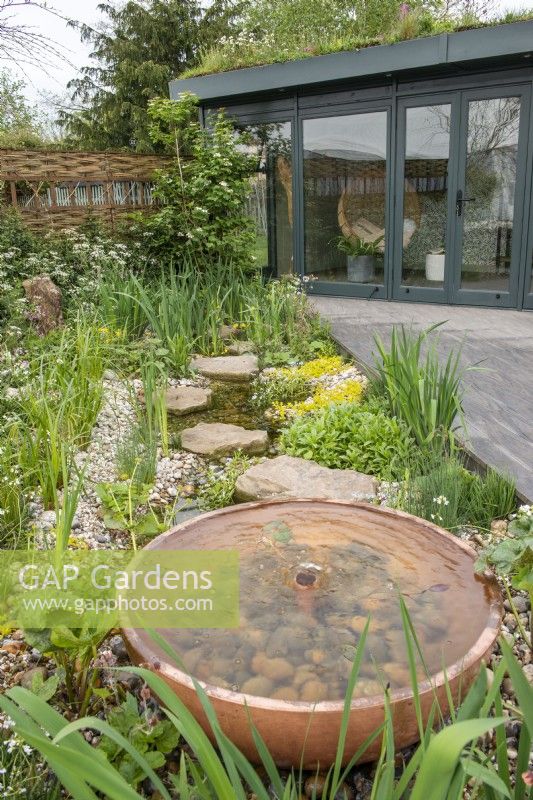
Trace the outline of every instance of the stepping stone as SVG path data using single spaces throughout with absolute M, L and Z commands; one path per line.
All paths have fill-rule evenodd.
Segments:
M 212 393 L 211 389 L 189 386 L 180 386 L 170 388 L 166 394 L 166 400 L 167 412 L 180 416 L 206 409 L 211 405 Z
M 220 457 L 233 454 L 238 450 L 248 454 L 261 454 L 268 448 L 268 436 L 266 431 L 260 430 L 248 430 L 242 427 L 230 424 L 216 423 L 200 423 L 194 427 L 183 430 L 181 436 L 181 442 L 183 449 L 203 456 Z
M 374 477 L 351 470 L 332 469 L 324 467 L 313 461 L 285 455 L 281 455 L 251 467 L 237 479 L 235 495 L 238 500 L 243 501 L 259 500 L 277 497 L 353 500 L 371 500 L 375 498 L 378 484 Z
M 222 381 L 243 382 L 251 380 L 258 372 L 258 361 L 256 356 L 252 354 L 244 354 L 216 357 L 209 357 L 197 356 L 191 362 L 191 367 L 204 376 Z
M 255 349 L 253 343 L 244 339 L 243 341 L 236 341 L 228 345 L 228 353 L 231 355 L 241 355 L 246 354 L 253 353 Z

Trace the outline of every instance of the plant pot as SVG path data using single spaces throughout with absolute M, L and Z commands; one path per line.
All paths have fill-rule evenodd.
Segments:
M 426 255 L 425 268 L 426 276 L 427 280 L 437 282 L 444 282 L 445 262 L 445 254 L 437 253 L 430 253 Z
M 298 541 L 315 548 L 327 562 L 328 546 L 348 546 L 368 542 L 377 556 L 384 554 L 394 562 L 410 553 L 410 586 L 424 585 L 443 580 L 448 583 L 431 587 L 437 592 L 446 589 L 451 607 L 456 608 L 458 626 L 463 625 L 457 593 L 462 586 L 468 594 L 469 635 L 464 641 L 459 658 L 447 656 L 446 668 L 419 680 L 418 689 L 422 720 L 425 727 L 435 702 L 447 709 L 450 696 L 456 702 L 465 695 L 478 673 L 481 660 L 487 659 L 499 634 L 502 606 L 497 581 L 488 573 L 474 574 L 475 552 L 459 538 L 429 522 L 399 511 L 356 502 L 335 500 L 271 499 L 220 509 L 186 521 L 150 542 L 146 550 L 240 550 L 241 554 L 257 549 L 258 534 L 268 525 L 286 518 L 297 530 Z M 252 721 L 279 767 L 328 768 L 335 760 L 344 706 L 344 699 L 316 702 L 292 701 L 248 694 L 207 682 L 200 675 L 200 681 L 212 704 L 224 732 L 250 761 L 260 761 L 250 725 Z M 124 631 L 125 642 L 134 664 L 144 663 L 161 676 L 195 716 L 213 741 L 213 734 L 192 680 L 153 639 L 150 631 L 130 628 Z M 384 719 L 384 697 L 381 690 L 374 696 L 355 694 L 351 702 L 345 746 L 341 759 L 344 765 Z M 411 745 L 419 739 L 416 705 L 408 680 L 404 686 L 390 689 L 390 700 L 393 716 L 395 746 L 399 750 Z M 360 761 L 372 761 L 379 757 L 382 742 L 379 736 L 364 752 Z M 423 577 L 428 560 L 435 560 L 427 581 Z M 161 631 L 166 639 L 173 632 Z M 451 635 L 447 632 L 443 636 L 443 643 Z
M 347 280 L 353 282 L 365 283 L 373 281 L 375 277 L 376 258 L 371 255 L 363 255 L 361 256 L 347 256 Z

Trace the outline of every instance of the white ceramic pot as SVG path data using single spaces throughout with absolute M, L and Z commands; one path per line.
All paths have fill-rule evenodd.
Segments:
M 444 282 L 445 260 L 445 254 L 435 253 L 430 253 L 426 255 L 425 267 L 426 277 L 429 281 L 440 282 Z

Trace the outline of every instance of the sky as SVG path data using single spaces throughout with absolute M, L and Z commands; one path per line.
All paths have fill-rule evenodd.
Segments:
M 68 63 L 59 61 L 45 70 L 30 69 L 24 74 L 11 68 L 26 84 L 26 95 L 31 102 L 37 103 L 45 109 L 49 104 L 49 94 L 65 97 L 67 93 L 66 88 L 67 82 L 76 76 L 80 68 L 89 63 L 90 46 L 80 42 L 79 33 L 74 29 L 68 27 L 65 20 L 44 11 L 31 7 L 18 6 L 13 12 L 18 23 L 32 26 L 37 30 L 62 47 Z M 98 12 L 97 7 L 101 0 L 48 0 L 48 4 L 64 17 L 79 20 L 93 26 L 103 21 L 102 15 Z M 499 12 L 514 9 L 533 8 L 533 0 L 496 0 Z

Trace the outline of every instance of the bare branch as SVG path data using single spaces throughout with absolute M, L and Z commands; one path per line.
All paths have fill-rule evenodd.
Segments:
M 17 22 L 17 12 L 24 7 L 33 7 L 64 20 L 67 24 L 69 20 L 56 10 L 40 0 L 0 0 L 0 61 L 5 61 L 16 64 L 24 72 L 24 67 L 37 66 L 44 71 L 57 65 L 58 60 L 72 67 L 67 55 L 67 50 L 48 37 L 42 34 L 33 26 Z

